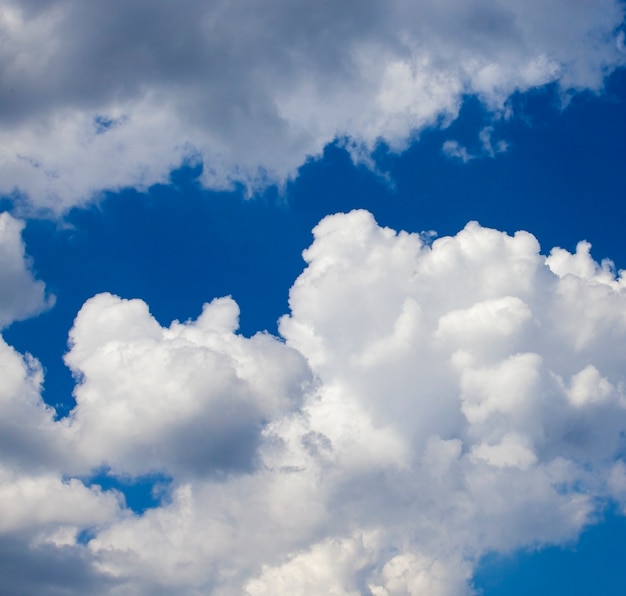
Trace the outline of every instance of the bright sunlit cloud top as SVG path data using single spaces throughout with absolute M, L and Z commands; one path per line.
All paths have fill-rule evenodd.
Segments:
M 80 553 L 88 592 L 118 594 L 287 594 L 470 595 L 472 572 L 483 554 L 573 540 L 609 498 L 624 506 L 626 471 L 619 460 L 626 421 L 625 375 L 620 348 L 626 340 L 626 294 L 623 278 L 592 260 L 585 242 L 573 254 L 559 248 L 544 257 L 535 238 L 525 231 L 510 235 L 471 223 L 457 234 L 426 245 L 420 235 L 380 227 L 366 210 L 326 217 L 314 230 L 315 241 L 305 253 L 307 265 L 290 290 L 290 310 L 279 325 L 286 344 L 265 333 L 249 338 L 236 334 L 238 307 L 230 297 L 211 301 L 196 321 L 159 326 L 143 302 L 100 293 L 86 303 L 75 320 L 66 361 L 76 375 L 76 407 L 67 419 L 56 421 L 38 398 L 41 370 L 2 342 L 2 360 L 12 382 L 0 396 L 0 437 L 10 437 L 11 423 L 20 422 L 22 441 L 12 441 L 0 467 L 3 532 L 17 551 L 30 542 L 55 551 L 61 569 Z M 132 514 L 115 495 L 67 478 L 104 467 L 131 478 L 157 472 L 173 480 L 173 494 L 143 515 Z M 91 532 L 86 547 L 79 543 L 85 531 Z

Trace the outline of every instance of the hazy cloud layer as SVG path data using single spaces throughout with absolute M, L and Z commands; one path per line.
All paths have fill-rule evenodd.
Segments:
M 290 312 L 279 323 L 284 342 L 263 333 L 248 339 L 236 334 L 238 307 L 229 297 L 206 304 L 199 319 L 161 328 L 142 301 L 101 294 L 86 302 L 72 328 L 67 362 L 77 377 L 76 408 L 68 418 L 57 422 L 39 398 L 41 375 L 36 363 L 1 344 L 0 439 L 12 449 L 0 470 L 0 500 L 4 513 L 0 546 L 34 573 L 10 579 L 24 592 L 34 576 L 43 579 L 37 593 L 156 594 L 288 594 L 469 595 L 474 566 L 484 553 L 570 541 L 610 502 L 626 503 L 626 467 L 621 459 L 626 418 L 624 342 L 626 338 L 626 283 L 608 261 L 597 264 L 583 241 L 573 254 L 559 248 L 542 257 L 535 237 L 523 231 L 512 236 L 471 223 L 456 235 L 425 244 L 420 236 L 379 227 L 368 212 L 357 211 L 327 217 L 314 229 L 315 241 L 304 254 L 307 266 L 290 291 Z M 140 515 L 127 511 L 115 492 L 87 486 L 80 479 L 104 465 L 130 477 L 157 471 L 172 477 L 172 492 L 159 506 Z M 11 442 L 18 429 L 25 441 Z M 63 574 L 75 565 L 77 576 Z
M 381 139 L 398 151 L 423 127 L 455 118 L 464 94 L 477 94 L 488 107 L 498 110 L 512 93 L 557 80 L 563 90 L 600 89 L 605 74 L 624 62 L 623 35 L 617 32 L 623 20 L 623 4 L 617 0 L 574 1 L 408 0 L 347 2 L 270 0 L 257 1 L 187 0 L 174 3 L 133 0 L 87 3 L 76 0 L 1 0 L 0 5 L 0 141 L 1 193 L 27 193 L 34 205 L 60 210 L 84 201 L 100 189 L 148 185 L 167 179 L 168 173 L 186 158 L 204 161 L 203 183 L 221 188 L 238 179 L 252 187 L 283 180 L 335 138 L 344 138 L 356 158 L 367 158 L 370 149 Z

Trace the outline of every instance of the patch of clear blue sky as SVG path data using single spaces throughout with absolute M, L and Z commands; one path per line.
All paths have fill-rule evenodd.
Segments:
M 104 468 L 95 471 L 90 477 L 81 478 L 87 486 L 99 486 L 104 490 L 116 490 L 124 495 L 126 506 L 134 512 L 140 514 L 151 508 L 156 507 L 169 498 L 172 483 L 172 479 L 166 475 L 158 473 L 144 475 L 139 477 L 117 476 L 108 468 Z M 89 536 L 89 530 L 85 533 Z
M 624 240 L 626 150 L 626 71 L 613 74 L 602 97 L 586 93 L 576 96 L 564 111 L 560 111 L 558 95 L 553 87 L 513 97 L 514 119 L 493 122 L 476 99 L 467 97 L 459 118 L 449 128 L 428 130 L 401 155 L 393 155 L 382 146 L 376 153 L 377 168 L 389 175 L 393 185 L 361 166 L 355 167 L 344 150 L 336 144 L 327 147 L 322 158 L 308 162 L 280 198 L 274 188 L 251 200 L 244 199 L 242 190 L 223 194 L 202 190 L 197 183 L 200 168 L 182 168 L 172 174 L 170 185 L 156 186 L 144 195 L 131 190 L 111 194 L 97 206 L 71 211 L 65 227 L 46 220 L 30 220 L 23 234 L 37 273 L 57 299 L 54 308 L 36 318 L 12 325 L 4 334 L 10 344 L 41 359 L 46 371 L 44 398 L 64 416 L 73 406 L 71 373 L 62 364 L 69 328 L 84 301 L 102 291 L 145 300 L 161 324 L 197 317 L 203 303 L 219 296 L 232 295 L 241 307 L 241 332 L 248 336 L 264 328 L 275 334 L 277 318 L 288 311 L 288 290 L 304 266 L 300 253 L 312 242 L 311 229 L 324 215 L 359 208 L 369 209 L 381 224 L 410 231 L 435 230 L 441 235 L 454 234 L 471 219 L 511 233 L 524 228 L 537 236 L 545 252 L 557 244 L 572 251 L 578 240 L 589 239 L 595 259 L 612 258 L 618 267 L 626 268 L 626 244 Z M 624 594 L 625 523 L 622 517 L 609 516 L 608 521 L 586 533 L 576 550 L 553 549 L 506 558 L 488 559 L 479 571 L 476 584 L 486 596 L 525 594 Z M 494 139 L 504 139 L 510 150 L 493 158 L 479 158 L 466 163 L 445 157 L 440 149 L 445 140 L 455 139 L 475 153 L 480 149 L 479 130 L 494 125 Z M 137 512 L 158 503 L 151 494 L 154 478 L 133 484 L 103 474 L 95 478 L 124 492 Z M 600 575 L 604 586 L 599 592 L 585 579 L 576 580 L 579 567 Z
M 592 526 L 585 531 L 577 542 L 564 546 L 555 546 L 503 556 L 486 556 L 474 579 L 475 588 L 484 596 L 602 596 L 622 596 L 626 591 L 626 517 L 610 510 L 603 522 Z

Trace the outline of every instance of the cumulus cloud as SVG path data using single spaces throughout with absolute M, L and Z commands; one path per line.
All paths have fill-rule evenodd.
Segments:
M 80 593 L 88 592 L 99 583 L 107 584 L 108 579 L 100 577 L 78 542 L 81 533 L 103 527 L 123 517 L 123 497 L 112 491 L 102 491 L 99 486 L 89 487 L 78 479 L 68 477 L 64 472 L 71 470 L 72 454 L 64 434 L 64 424 L 54 420 L 54 410 L 45 405 L 40 395 L 43 376 L 40 364 L 29 355 L 21 356 L 0 337 L 0 448 L 2 455 L 0 466 L 0 504 L 3 514 L 0 524 L 0 576 L 2 585 L 7 594 L 37 593 L 42 595 L 67 593 L 68 589 Z
M 477 94 L 490 109 L 499 110 L 510 94 L 557 81 L 563 90 L 600 89 L 604 75 L 624 62 L 623 36 L 617 32 L 623 20 L 623 4 L 617 0 L 598 0 L 594 2 L 458 0 L 336 2 L 269 0 L 260 2 L 187 0 L 174 4 L 132 0 L 85 4 L 76 0 L 1 0 L 0 29 L 4 41 L 0 55 L 0 161 L 3 173 L 0 191 L 29 195 L 32 205 L 60 211 L 87 200 L 95 192 L 127 186 L 144 187 L 167 179 L 168 173 L 185 159 L 203 160 L 203 184 L 219 189 L 239 180 L 253 188 L 293 175 L 302 163 L 336 138 L 345 139 L 354 154 L 367 155 L 379 140 L 400 151 L 422 127 L 454 120 L 464 94 Z
M 299 354 L 270 335 L 261 333 L 249 339 L 236 335 L 239 309 L 231 298 L 217 299 L 206 305 L 197 321 L 182 324 L 176 321 L 165 330 L 152 318 L 145 303 L 139 300 L 124 300 L 108 294 L 101 294 L 88 301 L 79 312 L 70 335 L 71 349 L 64 359 L 80 380 L 75 392 L 76 406 L 71 415 L 69 430 L 88 469 L 104 462 L 118 473 L 142 474 L 174 470 L 179 474 L 186 470 L 195 475 L 235 468 L 250 469 L 253 465 L 263 424 L 299 408 L 305 387 L 311 380 L 305 361 Z
M 40 374 L 7 345 L 2 363 L 15 374 L 2 399 L 32 413 L 33 425 L 15 409 L 7 411 L 31 438 L 47 427 L 48 453 L 20 451 L 0 474 L 0 501 L 15 514 L 0 543 L 14 540 L 18 554 L 32 544 L 31 565 L 41 565 L 42 553 L 57 553 L 66 562 L 79 558 L 92 592 L 118 594 L 343 594 L 460 596 L 472 593 L 472 571 L 485 553 L 573 541 L 611 499 L 624 508 L 626 489 L 623 436 L 626 425 L 624 342 L 626 338 L 626 284 L 610 262 L 595 263 L 585 242 L 572 253 L 557 247 L 544 257 L 535 238 L 525 231 L 510 235 L 471 222 L 456 235 L 425 243 L 422 236 L 380 227 L 368 212 L 358 211 L 326 217 L 314 230 L 314 243 L 303 253 L 307 265 L 290 290 L 290 312 L 279 321 L 282 340 L 262 333 L 248 339 L 236 333 L 238 309 L 230 297 L 207 303 L 197 320 L 163 327 L 152 318 L 145 303 L 101 293 L 87 302 L 76 318 L 66 359 L 76 377 L 76 408 L 68 418 L 55 422 L 38 397 Z M 117 495 L 80 481 L 104 464 L 117 474 L 134 477 L 158 470 L 172 478 L 172 491 L 159 505 L 138 515 L 123 508 Z
M 3 456 L 3 464 L 13 466 L 19 470 L 45 471 L 47 466 L 56 465 L 62 460 L 63 442 L 54 423 L 54 410 L 43 403 L 40 396 L 43 378 L 43 373 L 39 362 L 31 356 L 19 354 L 0 337 L 0 361 L 2 368 L 2 380 L 0 384 L 0 446 Z
M 30 263 L 25 253 L 25 248 L 21 235 L 24 223 L 5 212 L 0 214 L 0 281 L 0 330 L 14 321 L 24 319 L 39 313 L 52 303 L 52 299 L 46 297 L 45 284 L 41 281 L 36 280 L 31 270 Z

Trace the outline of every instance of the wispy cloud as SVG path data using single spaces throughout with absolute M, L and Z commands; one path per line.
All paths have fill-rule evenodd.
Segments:
M 480 130 L 478 137 L 481 145 L 480 150 L 476 153 L 472 153 L 458 141 L 453 139 L 445 141 L 442 146 L 442 151 L 446 156 L 459 159 L 464 163 L 476 158 L 485 157 L 494 157 L 498 154 L 508 151 L 508 144 L 505 140 L 501 139 L 494 143 L 492 137 L 494 130 L 492 126 L 486 126 Z

